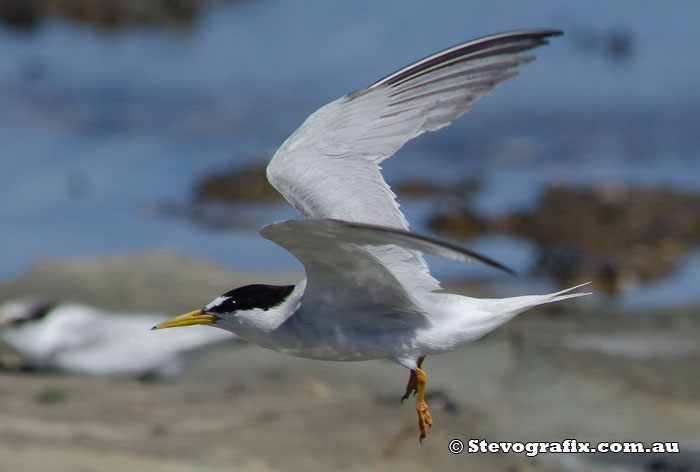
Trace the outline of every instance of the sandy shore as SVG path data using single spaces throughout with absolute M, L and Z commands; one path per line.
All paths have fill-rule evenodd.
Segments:
M 455 470 L 557 471 L 561 470 L 698 470 L 700 459 L 700 389 L 697 308 L 661 312 L 623 313 L 586 309 L 574 302 L 554 308 L 532 311 L 480 341 L 454 353 L 427 359 L 429 402 L 435 425 L 422 447 L 418 443 L 415 412 L 412 402 L 398 403 L 409 373 L 391 362 L 327 363 L 286 357 L 252 346 L 222 346 L 199 356 L 187 372 L 169 383 L 71 377 L 53 373 L 0 372 L 0 470 L 17 471 L 138 471 Z M 74 300 L 112 309 L 178 313 L 201 304 L 236 284 L 262 280 L 263 275 L 237 273 L 172 254 L 141 254 L 95 260 L 42 263 L 25 276 L 0 285 L 0 300 L 31 293 L 59 300 Z M 521 454 L 450 454 L 447 443 L 453 438 L 526 441 L 679 441 L 681 455 L 574 454 L 527 457 Z M 278 281 L 294 280 L 292 275 L 280 275 Z

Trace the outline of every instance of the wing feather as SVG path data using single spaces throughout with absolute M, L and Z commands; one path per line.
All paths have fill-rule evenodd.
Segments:
M 479 253 L 442 240 L 396 228 L 331 219 L 307 219 L 303 220 L 284 220 L 263 227 L 260 232 L 262 236 L 285 248 L 302 262 L 307 273 L 305 296 L 317 301 L 333 296 L 333 304 L 340 304 L 339 297 L 347 304 L 387 307 L 405 312 L 420 311 L 410 291 L 399 282 L 398 275 L 387 267 L 373 251 L 368 250 L 368 246 L 384 250 L 399 247 L 433 254 L 459 261 L 483 263 L 512 274 L 511 269 Z
M 407 230 L 408 224 L 396 201 L 396 197 L 382 177 L 379 164 L 398 150 L 409 140 L 427 131 L 437 130 L 468 111 L 471 103 L 492 90 L 496 85 L 517 75 L 515 68 L 535 58 L 520 53 L 547 43 L 546 37 L 562 34 L 556 30 L 531 29 L 497 34 L 464 43 L 432 55 L 391 74 L 365 88 L 349 94 L 321 108 L 309 117 L 283 144 L 272 159 L 267 170 L 268 180 L 297 210 L 302 217 L 340 219 L 360 223 L 366 223 Z M 387 267 L 405 287 L 429 290 L 440 289 L 439 284 L 430 274 L 420 250 L 395 246 L 391 248 L 370 247 L 370 252 Z
M 306 285 L 304 291 L 305 303 L 311 305 L 350 306 L 370 310 L 407 313 L 419 312 L 418 304 L 409 293 L 405 291 L 395 275 L 376 257 L 362 246 L 351 242 L 348 238 L 339 236 L 334 220 L 286 220 L 263 227 L 260 232 L 262 236 L 274 242 L 292 253 L 304 266 L 306 273 Z

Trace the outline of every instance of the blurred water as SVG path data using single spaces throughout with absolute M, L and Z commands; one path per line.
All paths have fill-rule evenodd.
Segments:
M 468 173 L 481 177 L 485 184 L 476 201 L 479 210 L 490 214 L 530 206 L 544 187 L 551 184 L 628 183 L 700 190 L 700 63 L 697 59 L 699 3 L 689 0 L 671 2 L 635 1 L 566 3 L 549 0 L 526 2 L 455 1 L 357 1 L 349 2 L 260 0 L 215 6 L 204 11 L 195 28 L 187 33 L 136 27 L 105 33 L 84 25 L 53 19 L 31 34 L 0 28 L 0 238 L 4 250 L 0 265 L 0 278 L 15 276 L 40 257 L 73 257 L 134 250 L 180 250 L 236 267 L 270 269 L 300 267 L 293 258 L 252 231 L 220 232 L 150 211 L 160 203 L 187 203 L 195 180 L 209 172 L 270 155 L 309 113 L 332 99 L 367 84 L 416 59 L 453 44 L 485 34 L 524 27 L 557 27 L 567 34 L 537 51 L 538 61 L 523 68 L 520 76 L 477 103 L 472 112 L 453 126 L 408 144 L 401 154 L 385 163 L 389 183 L 408 177 L 430 175 L 437 179 Z M 511 255 L 518 265 L 529 263 L 528 244 L 498 241 L 474 241 L 475 246 Z M 402 207 L 418 229 L 430 208 L 407 200 Z M 294 215 L 291 209 L 280 204 L 260 218 L 266 221 Z M 465 269 L 436 262 L 438 276 Z M 622 33 L 622 47 L 616 46 L 614 32 Z

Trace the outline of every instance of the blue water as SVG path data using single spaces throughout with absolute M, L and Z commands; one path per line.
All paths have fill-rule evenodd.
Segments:
M 257 0 L 215 6 L 204 10 L 193 30 L 187 32 L 138 27 L 106 33 L 89 26 L 51 18 L 31 34 L 0 27 L 0 96 L 0 279 L 18 275 L 39 258 L 82 257 L 137 250 L 170 250 L 186 252 L 233 267 L 271 269 L 301 268 L 291 256 L 248 229 L 221 232 L 154 211 L 162 204 L 187 204 L 195 181 L 206 174 L 268 156 L 316 108 L 421 57 L 458 42 L 494 32 L 525 27 L 557 27 L 567 33 L 536 52 L 539 60 L 522 68 L 520 76 L 477 103 L 467 116 L 448 128 L 410 143 L 384 166 L 388 182 L 424 175 L 439 180 L 466 173 L 481 178 L 485 185 L 475 200 L 478 210 L 491 215 L 533 205 L 542 189 L 551 184 L 577 185 L 626 183 L 700 191 L 700 62 L 698 58 L 700 4 L 693 0 L 662 2 L 648 0 L 568 3 L 549 0 L 526 2 L 456 1 L 357 1 L 352 2 Z M 486 251 L 523 272 L 533 260 L 529 243 L 497 236 L 472 241 L 469 246 Z M 430 202 L 403 201 L 403 208 L 416 229 L 424 229 L 425 216 L 433 209 Z M 611 55 L 604 38 L 619 30 L 629 38 L 629 54 Z M 481 274 L 480 270 L 435 260 L 437 275 Z M 260 223 L 295 215 L 290 208 L 280 204 L 262 212 Z M 654 288 L 655 300 L 671 303 L 675 298 L 662 283 Z M 685 265 L 677 271 L 685 284 L 700 277 Z M 634 305 L 635 292 L 626 295 Z

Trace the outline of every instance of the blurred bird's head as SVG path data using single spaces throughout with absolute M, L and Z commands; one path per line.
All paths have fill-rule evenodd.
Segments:
M 173 318 L 156 325 L 151 329 L 159 329 L 202 324 L 230 330 L 232 326 L 240 324 L 258 324 L 250 321 L 261 321 L 270 311 L 283 304 L 289 297 L 294 290 L 294 285 L 281 286 L 256 284 L 243 286 L 229 291 L 218 297 L 202 308 Z
M 0 305 L 0 329 L 7 329 L 42 320 L 56 305 L 42 300 L 32 298 L 13 300 Z

